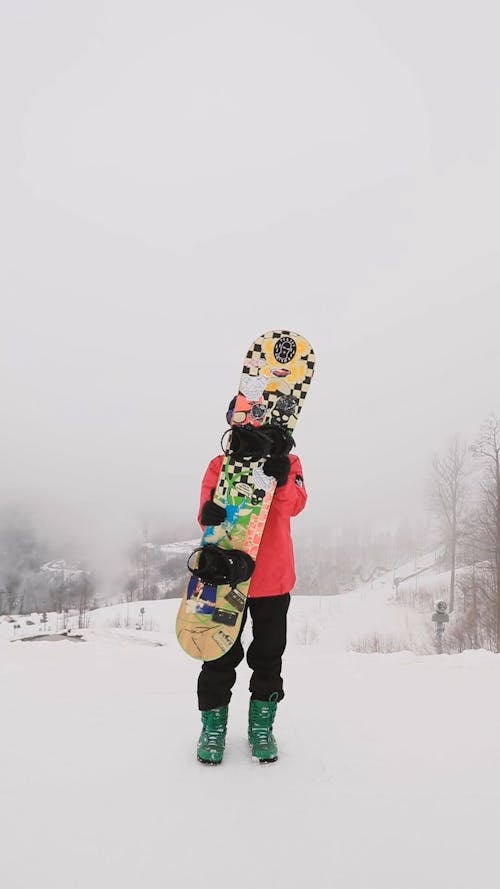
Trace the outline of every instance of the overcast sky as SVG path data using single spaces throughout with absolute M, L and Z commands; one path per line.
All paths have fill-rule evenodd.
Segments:
M 76 535 L 90 551 L 108 553 L 145 520 L 192 535 L 200 480 L 208 460 L 218 452 L 226 405 L 238 383 L 244 353 L 255 336 L 276 326 L 297 330 L 311 340 L 317 354 L 317 372 L 295 435 L 311 497 L 303 528 L 321 519 L 336 525 L 357 516 L 388 520 L 420 509 L 422 480 L 431 455 L 455 432 L 472 435 L 487 414 L 500 410 L 499 304 L 500 110 L 499 15 L 497 2 L 366 0 L 362 2 L 267 2 L 66 0 L 3 0 L 0 27 L 1 154 L 0 498 L 34 503 L 47 525 Z

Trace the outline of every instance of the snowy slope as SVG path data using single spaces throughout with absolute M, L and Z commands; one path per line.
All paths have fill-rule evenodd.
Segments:
M 377 634 L 400 640 L 402 644 L 411 641 L 415 643 L 426 636 L 425 621 L 413 608 L 399 607 L 395 602 L 391 571 L 369 584 L 361 585 L 356 592 L 332 597 L 294 597 L 294 606 L 290 614 L 290 633 L 299 643 L 308 644 L 322 641 L 330 650 L 348 651 L 361 640 Z M 174 631 L 172 611 L 178 609 L 175 601 L 156 600 L 119 604 L 98 609 L 90 613 L 86 638 L 110 639 L 165 645 L 171 643 Z M 39 627 L 39 617 L 33 615 L 16 619 L 20 629 L 15 632 L 12 625 L 0 621 L 0 640 L 10 640 L 15 636 L 36 635 L 43 629 L 55 632 L 63 627 L 61 616 L 54 613 L 48 613 L 46 627 Z M 74 611 L 65 622 L 74 629 L 78 628 L 78 612 Z M 427 619 L 428 628 L 432 626 Z
M 163 889 L 167 886 L 296 889 L 303 886 L 382 889 L 463 888 L 494 882 L 500 813 L 500 713 L 496 704 L 500 679 L 500 658 L 485 652 L 425 657 L 406 652 L 389 655 L 363 655 L 349 652 L 350 639 L 373 632 L 419 631 L 409 614 L 387 602 L 391 588 L 385 582 L 336 599 L 294 598 L 291 606 L 289 644 L 285 658 L 286 698 L 279 708 L 276 729 L 280 747 L 279 763 L 262 767 L 250 760 L 246 738 L 248 668 L 242 663 L 231 706 L 227 751 L 222 767 L 211 769 L 197 764 L 194 753 L 200 724 L 194 696 L 198 664 L 179 649 L 173 632 L 177 601 L 132 604 L 94 612 L 85 644 L 0 642 L 1 760 L 4 766 L 0 792 L 1 884 L 8 889 L 110 889 Z M 152 629 L 134 629 L 142 606 Z

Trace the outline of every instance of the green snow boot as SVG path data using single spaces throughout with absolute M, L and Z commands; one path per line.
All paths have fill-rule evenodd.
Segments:
M 278 758 L 278 750 L 275 738 L 272 732 L 272 728 L 276 713 L 278 693 L 273 693 L 268 701 L 250 699 L 248 737 L 252 753 L 252 757 L 263 763 L 275 762 Z
M 211 710 L 201 711 L 201 715 L 203 728 L 199 738 L 197 749 L 197 758 L 202 763 L 212 765 L 217 765 L 221 763 L 224 753 L 228 714 L 228 705 Z

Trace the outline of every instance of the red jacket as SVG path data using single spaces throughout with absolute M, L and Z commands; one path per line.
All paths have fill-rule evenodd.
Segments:
M 257 556 L 255 569 L 251 579 L 248 596 L 252 598 L 281 595 L 291 591 L 296 581 L 293 547 L 290 529 L 290 518 L 300 513 L 306 504 L 307 495 L 303 480 L 301 463 L 297 456 L 290 455 L 291 466 L 289 476 L 285 485 L 276 488 L 264 529 Z M 224 456 L 221 454 L 210 462 L 203 479 L 202 484 L 198 519 L 200 523 L 201 506 L 211 498 L 211 493 L 217 483 Z

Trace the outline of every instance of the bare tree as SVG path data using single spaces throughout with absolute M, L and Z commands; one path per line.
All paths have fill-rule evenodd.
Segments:
M 44 545 L 40 543 L 30 522 L 23 514 L 15 510 L 7 510 L 0 513 L 0 589 L 2 593 L 0 597 L 0 604 L 2 611 L 19 613 L 24 606 L 25 590 L 27 585 L 31 584 L 35 574 L 46 556 L 46 550 Z
M 441 453 L 436 453 L 433 458 L 430 485 L 430 503 L 431 509 L 438 521 L 449 556 L 451 568 L 449 598 L 449 611 L 453 612 L 455 605 L 455 593 L 457 554 L 457 545 L 462 532 L 467 506 L 467 450 L 466 446 L 459 437 L 455 436 L 450 442 L 446 450 Z
M 89 622 L 89 612 L 95 591 L 95 584 L 93 578 L 87 573 L 82 573 L 78 586 L 79 588 L 79 615 L 78 628 L 83 629 L 88 628 Z
M 492 596 L 495 610 L 496 653 L 500 652 L 500 419 L 493 414 L 482 427 L 478 438 L 472 449 L 474 455 L 481 463 L 484 470 L 481 482 L 481 492 L 478 516 L 478 532 L 480 546 L 490 565 L 493 584 Z

